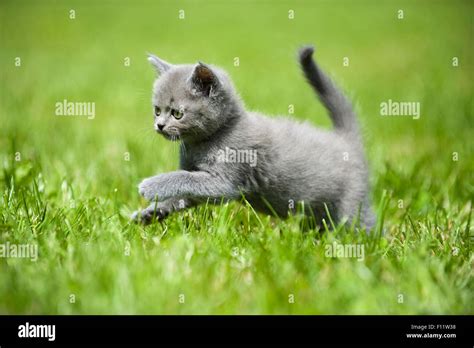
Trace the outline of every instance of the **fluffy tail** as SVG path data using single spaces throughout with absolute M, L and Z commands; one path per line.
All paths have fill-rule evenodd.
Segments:
M 299 53 L 299 60 L 303 71 L 307 80 L 316 92 L 321 101 L 328 110 L 333 124 L 336 130 L 345 133 L 358 137 L 358 127 L 355 114 L 353 110 L 351 102 L 347 98 L 332 82 L 329 77 L 326 76 L 317 65 L 312 58 L 314 48 L 310 46 L 306 46 L 301 49 Z

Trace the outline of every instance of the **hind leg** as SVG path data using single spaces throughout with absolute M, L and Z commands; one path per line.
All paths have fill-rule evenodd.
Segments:
M 351 195 L 346 195 L 342 201 L 339 207 L 338 212 L 338 221 L 346 221 L 347 226 L 351 226 L 355 222 L 355 226 L 358 227 L 364 228 L 369 232 L 375 225 L 376 219 L 374 214 L 370 206 L 368 199 L 364 198 L 356 194 Z

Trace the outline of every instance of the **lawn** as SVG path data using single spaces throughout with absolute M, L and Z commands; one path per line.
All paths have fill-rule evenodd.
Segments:
M 0 6 L 1 49 L 0 150 L 0 245 L 37 245 L 38 259 L 0 257 L 0 314 L 474 314 L 472 199 L 474 195 L 473 120 L 473 1 L 227 1 L 138 1 L 1 1 Z M 284 220 L 254 212 L 248 204 L 236 202 L 219 206 L 204 205 L 169 217 L 166 221 L 145 227 L 130 223 L 129 214 L 147 203 L 138 196 L 137 185 L 143 178 L 178 168 L 179 145 L 156 135 L 152 128 L 151 85 L 155 76 L 145 57 L 149 51 L 173 63 L 207 62 L 227 69 L 248 108 L 274 115 L 287 115 L 328 129 L 330 121 L 303 78 L 296 63 L 296 51 L 301 44 L 314 43 L 319 63 L 353 99 L 358 112 L 371 173 L 373 203 L 380 224 L 370 235 L 343 226 L 331 231 L 306 229 L 299 214 Z M 420 118 L 380 115 L 380 104 L 389 100 L 421 103 Z M 55 115 L 56 103 L 65 101 L 95 103 L 95 117 Z M 332 258 L 327 255 L 328 245 L 363 245 L 364 258 Z M 291 104 L 295 114 L 288 115 Z

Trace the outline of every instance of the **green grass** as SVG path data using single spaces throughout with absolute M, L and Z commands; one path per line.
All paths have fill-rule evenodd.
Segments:
M 3 170 L 0 175 L 0 243 L 38 244 L 40 256 L 36 262 L 18 258 L 0 258 L 0 313 L 69 314 L 165 314 L 429 314 L 474 313 L 473 257 L 470 245 L 473 236 L 472 203 L 474 188 L 472 77 L 473 73 L 472 2 L 466 1 L 374 1 L 256 2 L 157 2 L 153 1 L 51 2 L 2 1 L 0 5 L 1 51 L 0 157 Z M 295 106 L 295 117 L 328 128 L 329 120 L 304 81 L 295 62 L 295 50 L 303 43 L 315 43 L 319 62 L 356 101 L 371 169 L 374 206 L 386 232 L 367 235 L 341 228 L 332 233 L 301 232 L 299 215 L 283 220 L 254 213 L 250 207 L 236 203 L 220 206 L 202 206 L 171 217 L 164 222 L 143 228 L 127 221 L 130 213 L 143 205 L 135 188 L 142 178 L 178 168 L 178 146 L 153 134 L 150 100 L 153 73 L 144 56 L 150 51 L 172 62 L 194 62 L 200 60 L 227 68 L 248 107 L 272 114 L 286 114 L 290 103 Z M 379 116 L 379 104 L 386 99 L 421 102 L 421 119 Z M 54 116 L 55 103 L 63 100 L 96 102 L 96 119 Z M 365 246 L 365 259 L 325 257 L 325 246 L 334 243 L 359 243 Z M 70 8 L 76 9 L 76 20 L 67 19 Z M 178 9 L 185 9 L 186 20 L 178 20 Z M 404 9 L 405 19 L 397 20 L 397 9 Z M 344 56 L 351 58 L 349 68 L 341 65 Z M 295 20 L 288 20 L 288 9 L 295 9 Z M 22 58 L 22 67 L 14 67 L 15 56 Z M 240 67 L 233 67 L 233 57 L 240 57 Z M 129 68 L 123 65 L 124 56 L 132 59 Z M 459 57 L 459 66 L 452 67 L 452 57 Z

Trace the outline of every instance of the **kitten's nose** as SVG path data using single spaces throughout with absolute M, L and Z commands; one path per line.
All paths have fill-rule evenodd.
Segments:
M 163 124 L 157 124 L 158 129 L 161 131 L 162 131 L 165 125 Z

